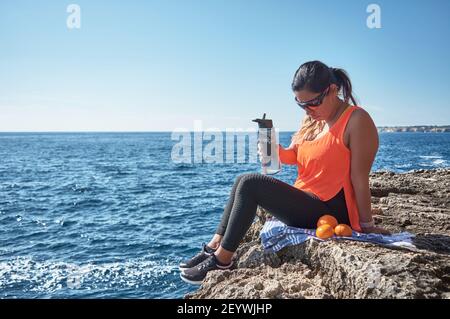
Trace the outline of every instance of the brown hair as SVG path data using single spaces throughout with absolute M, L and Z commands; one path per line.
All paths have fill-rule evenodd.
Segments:
M 331 68 L 319 61 L 311 61 L 303 64 L 299 67 L 295 73 L 292 84 L 292 88 L 293 92 L 305 89 L 314 93 L 321 93 L 329 86 L 332 84 L 337 84 L 339 94 L 347 104 L 350 100 L 355 106 L 357 103 L 352 93 L 352 85 L 349 76 L 345 70 L 337 68 Z M 293 144 L 298 144 L 303 140 L 313 140 L 323 129 L 326 123 L 323 121 L 314 120 L 311 116 L 306 115 L 299 130 L 293 135 L 292 140 Z

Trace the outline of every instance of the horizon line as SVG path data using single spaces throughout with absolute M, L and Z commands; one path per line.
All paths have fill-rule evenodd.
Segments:
M 0 131 L 0 134 L 9 133 L 161 133 L 184 132 L 197 132 L 193 130 L 179 131 L 171 130 L 157 130 L 153 131 L 149 130 L 136 131 L 130 130 L 116 130 L 118 131 L 110 130 L 112 131 L 106 130 L 93 131 L 89 130 L 75 130 L 71 131 L 71 130 L 66 131 L 62 130 L 44 131 L 37 130 L 35 131 L 31 130 L 29 131 L 21 130 L 16 131 Z M 377 129 L 381 128 L 418 127 L 441 127 L 450 126 L 450 125 L 413 125 L 409 126 L 376 126 Z M 278 133 L 289 133 L 299 131 L 297 130 L 282 130 Z M 218 131 L 212 131 L 215 132 L 225 132 L 225 130 L 220 130 Z M 246 132 L 236 132 L 239 133 L 248 133 Z M 420 131 L 416 133 L 421 133 Z M 200 131 L 203 132 L 205 131 Z

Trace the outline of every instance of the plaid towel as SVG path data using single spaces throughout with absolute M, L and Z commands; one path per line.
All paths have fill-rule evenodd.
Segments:
M 287 246 L 297 245 L 304 242 L 309 239 L 315 239 L 321 241 L 315 234 L 315 229 L 311 229 L 299 228 L 288 226 L 275 218 L 266 221 L 260 233 L 262 244 L 266 251 L 276 252 Z M 385 235 L 370 233 L 369 234 L 353 231 L 352 237 L 342 237 L 334 236 L 329 239 L 347 240 L 351 240 L 369 242 L 387 246 L 394 246 L 414 249 L 415 247 L 412 242 L 413 234 L 405 232 L 389 235 Z

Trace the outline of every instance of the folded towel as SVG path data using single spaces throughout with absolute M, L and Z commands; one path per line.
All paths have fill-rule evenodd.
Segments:
M 315 229 L 311 229 L 299 228 L 288 226 L 275 218 L 272 218 L 266 221 L 260 233 L 260 237 L 264 248 L 267 251 L 274 252 L 278 251 L 287 246 L 290 246 L 302 243 L 309 239 L 313 239 L 323 241 L 323 239 L 319 239 L 315 234 Z M 344 237 L 334 236 L 329 239 L 363 241 L 388 246 L 394 246 L 414 249 L 415 247 L 412 241 L 414 234 L 405 232 L 389 235 L 384 235 L 372 233 L 360 233 L 353 230 L 352 237 Z

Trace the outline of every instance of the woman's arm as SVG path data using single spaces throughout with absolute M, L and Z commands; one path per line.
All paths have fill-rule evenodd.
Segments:
M 355 193 L 361 226 L 363 232 L 369 232 L 388 233 L 384 230 L 374 226 L 371 210 L 371 194 L 369 184 L 369 174 L 379 146 L 379 142 L 377 129 L 369 114 L 365 110 L 359 109 L 353 112 L 352 117 L 352 122 L 349 133 L 349 145 L 351 152 L 351 180 Z
M 278 148 L 280 160 L 283 164 L 293 165 L 297 164 L 297 146 L 292 142 L 290 146 L 289 147 L 285 149 L 279 144 L 278 143 Z

